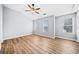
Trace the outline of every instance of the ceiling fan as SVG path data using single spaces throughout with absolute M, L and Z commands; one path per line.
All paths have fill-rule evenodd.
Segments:
M 27 11 L 25 12 L 30 11 L 34 13 L 41 14 L 39 12 L 40 8 L 36 8 L 35 5 L 36 4 L 30 4 L 26 5 L 29 7 L 29 10 L 24 10 Z

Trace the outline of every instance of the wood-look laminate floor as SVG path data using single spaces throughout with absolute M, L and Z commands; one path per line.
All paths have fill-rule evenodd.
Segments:
M 62 39 L 58 38 L 52 39 L 39 36 L 35 35 L 27 35 L 29 36 L 25 36 L 17 38 L 6 40 L 4 40 L 4 41 L 1 46 L 2 46 L 1 49 L 1 53 L 4 54 L 78 54 L 79 52 L 79 43 L 74 41 Z

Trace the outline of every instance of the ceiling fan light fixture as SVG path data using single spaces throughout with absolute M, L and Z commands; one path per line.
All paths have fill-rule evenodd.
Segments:
M 46 13 L 42 14 L 45 15 L 46 15 Z
M 36 4 L 29 4 L 26 6 L 28 6 L 30 10 L 24 10 L 27 11 L 32 11 L 30 12 L 34 13 L 41 14 L 39 13 L 40 9 L 41 8 L 38 8 L 34 5 Z
M 35 13 L 35 11 L 30 11 L 33 13 Z
M 31 5 L 34 6 L 34 4 Z

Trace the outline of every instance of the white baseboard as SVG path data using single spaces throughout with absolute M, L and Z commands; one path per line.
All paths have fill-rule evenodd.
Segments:
M 74 39 L 64 37 L 58 36 L 54 36 L 56 37 L 65 39 L 74 41 L 79 42 L 79 41 Z
M 77 40 L 79 43 L 79 36 L 77 36 Z M 79 34 L 78 33 L 78 35 L 79 35 Z
M 0 43 L 4 42 L 2 41 L 4 40 L 0 40 Z
M 64 39 L 71 40 L 79 42 L 79 40 L 72 39 L 64 37 L 59 36 L 55 36 L 51 37 L 43 35 L 37 34 L 33 34 L 36 35 L 37 35 L 45 37 L 51 38 L 55 39 L 55 37 L 62 38 Z M 5 40 L 11 39 L 23 36 L 31 35 L 33 33 L 28 33 L 30 34 L 27 34 L 15 36 L 4 38 L 1 42 L 0 40 L 0 43 L 2 43 L 4 39 Z
M 79 42 L 79 39 L 76 41 Z
M 46 37 L 55 39 L 55 37 L 53 35 L 52 37 L 44 35 L 38 34 L 33 34 L 36 35 Z
M 3 39 L 4 40 L 12 39 L 15 38 L 25 36 L 33 34 L 31 33 L 27 34 L 19 35 L 15 36 L 11 36 Z

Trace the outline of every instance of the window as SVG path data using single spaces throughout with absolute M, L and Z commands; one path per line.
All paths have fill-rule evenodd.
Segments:
M 72 26 L 72 18 L 68 19 L 65 19 L 64 22 L 64 28 L 65 32 L 67 32 L 72 33 L 73 29 L 72 28 L 73 24 Z
M 48 20 L 45 20 L 43 23 L 43 32 L 48 32 Z

